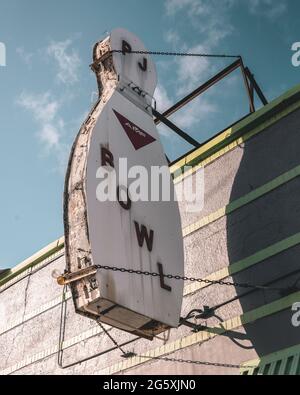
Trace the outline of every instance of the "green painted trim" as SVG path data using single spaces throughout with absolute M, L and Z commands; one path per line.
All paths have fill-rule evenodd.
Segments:
M 300 244 L 300 233 L 296 234 L 278 242 L 250 256 L 223 268 L 209 275 L 204 279 L 214 281 L 223 280 L 233 275 L 241 272 L 276 255 L 281 253 Z M 184 295 L 187 295 L 193 293 L 210 286 L 210 284 L 200 283 L 194 283 L 187 286 L 184 291 Z
M 283 349 L 271 354 L 246 362 L 241 365 L 241 374 L 247 373 L 252 376 L 255 369 L 259 368 L 259 373 L 263 371 L 266 365 L 270 364 L 271 365 L 269 373 L 271 374 L 274 373 L 274 369 L 278 361 L 283 361 L 281 362 L 287 361 L 288 358 L 294 356 L 294 365 L 291 370 L 291 374 L 296 374 L 296 370 L 297 370 L 300 359 L 300 344 L 287 348 Z M 284 365 L 284 363 L 281 364 Z
M 242 138 L 238 143 L 240 144 L 266 129 L 268 127 L 286 116 L 300 107 L 300 85 L 293 88 L 261 109 L 245 118 L 233 127 L 227 130 L 200 148 L 188 154 L 177 162 L 172 165 L 170 169 L 174 176 L 174 179 L 181 177 L 184 172 L 184 166 L 190 166 L 195 167 L 202 161 L 206 161 L 220 150 L 224 149 L 223 155 L 224 154 L 229 151 L 224 148 Z M 233 144 L 232 149 L 238 144 Z M 191 174 L 189 171 L 187 175 Z
M 183 229 L 183 235 L 186 236 L 219 219 L 226 215 L 228 215 L 237 210 L 256 200 L 280 187 L 296 178 L 296 177 L 300 176 L 300 165 L 287 172 L 281 175 L 269 182 L 238 199 L 228 204 L 228 205 L 205 217 L 195 223 L 188 226 Z
M 272 245 L 252 255 L 229 266 L 228 269 L 230 275 L 235 274 L 244 270 L 254 265 L 281 253 L 284 251 L 289 249 L 295 246 L 300 244 L 300 232 L 294 235 Z
M 37 258 L 26 265 L 15 271 L 10 270 L 6 275 L 1 278 L 0 279 L 0 287 L 1 287 L 14 278 L 20 275 L 27 270 L 35 266 L 40 263 L 44 260 L 50 257 L 59 251 L 64 248 L 64 242 L 62 242 L 58 241 L 58 245 L 51 249 L 50 249 L 45 253 L 41 255 Z
M 268 193 L 289 182 L 294 179 L 300 175 L 300 166 L 298 166 L 276 178 L 262 186 L 258 188 L 241 198 L 229 204 L 226 209 L 226 214 L 229 214 L 238 209 L 246 205 Z
M 279 300 L 277 300 L 267 305 L 262 306 L 252 311 L 245 313 L 242 317 L 242 324 L 245 325 L 250 323 L 254 321 L 270 315 L 272 315 L 280 311 L 287 309 L 300 300 L 300 292 L 299 292 L 292 294 Z

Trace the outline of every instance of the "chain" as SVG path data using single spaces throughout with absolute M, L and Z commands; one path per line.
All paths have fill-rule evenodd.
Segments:
M 101 323 L 100 320 L 97 320 L 97 322 L 100 327 L 107 336 L 113 343 L 121 352 L 124 355 L 122 356 L 126 356 L 127 355 L 125 351 L 122 348 L 117 342 L 110 334 Z
M 156 357 L 144 356 L 140 356 L 140 358 L 150 359 L 155 360 L 159 360 L 168 362 L 179 363 L 191 364 L 205 366 L 210 366 L 228 368 L 236 369 L 240 369 L 241 367 L 240 365 L 229 364 L 201 361 L 188 360 L 164 357 Z M 241 366 L 244 368 L 248 369 L 253 368 L 253 366 Z
M 247 288 L 264 290 L 281 291 L 283 288 L 278 288 L 256 285 L 248 283 L 242 283 L 232 282 L 220 280 L 212 280 L 175 275 L 167 274 L 161 274 L 153 272 L 145 271 L 130 269 L 115 267 L 108 266 L 96 265 L 96 268 L 99 269 L 111 271 L 116 272 L 126 273 L 140 275 L 156 277 L 163 277 L 167 279 L 171 279 L 203 283 L 209 285 L 218 285 L 233 286 L 243 288 Z
M 191 364 L 203 366 L 210 366 L 227 368 L 231 368 L 240 369 L 241 366 L 239 365 L 220 363 L 209 362 L 205 361 L 198 361 L 181 359 L 164 357 L 155 357 L 139 355 L 134 352 L 125 352 L 115 339 L 113 338 L 101 323 L 100 320 L 96 320 L 98 324 L 104 332 L 121 352 L 123 358 L 127 359 L 135 357 L 139 357 L 144 359 L 153 360 L 159 360 L 167 362 L 180 363 Z M 253 368 L 253 366 L 243 366 L 243 368 Z
M 110 53 L 134 54 L 138 54 L 153 55 L 165 56 L 192 57 L 199 57 L 220 58 L 239 58 L 240 60 L 241 56 L 240 55 L 236 55 L 216 54 L 196 53 L 173 52 L 155 51 L 136 51 L 130 50 L 132 51 L 115 50 L 111 50 Z
M 216 367 L 225 368 L 239 369 L 242 367 L 239 365 L 229 364 L 225 363 L 221 363 L 202 361 L 189 360 L 173 358 L 163 357 L 155 357 L 139 355 L 134 352 L 125 352 L 118 343 L 108 332 L 100 322 L 99 319 L 97 322 L 104 332 L 111 340 L 114 344 L 122 353 L 122 357 L 126 359 L 137 357 L 144 359 L 151 360 L 158 360 L 168 362 L 179 363 L 192 364 L 200 366 L 212 366 Z M 253 366 L 243 366 L 243 368 L 249 369 L 253 368 Z

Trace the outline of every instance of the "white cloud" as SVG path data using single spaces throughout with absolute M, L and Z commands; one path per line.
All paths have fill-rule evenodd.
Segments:
M 46 144 L 49 148 L 56 147 L 58 147 L 60 142 L 60 134 L 57 128 L 57 127 L 52 124 L 44 124 L 39 134 L 40 140 Z
M 172 104 L 172 102 L 165 88 L 160 84 L 159 84 L 156 89 L 154 96 L 156 101 L 157 109 L 159 112 L 163 112 L 169 108 Z
M 39 50 L 39 54 L 43 54 L 43 59 L 48 61 L 52 61 L 56 67 L 56 80 L 65 85 L 67 89 L 60 90 L 60 93 L 54 95 L 46 88 L 44 93 L 39 94 L 30 92 L 24 92 L 20 94 L 17 100 L 17 104 L 31 114 L 33 119 L 37 125 L 37 130 L 36 135 L 42 148 L 40 154 L 53 155 L 56 159 L 55 169 L 64 172 L 67 160 L 69 149 L 69 138 L 66 132 L 67 127 L 62 112 L 64 105 L 74 99 L 75 95 L 74 89 L 74 85 L 79 79 L 79 74 L 81 61 L 77 51 L 72 47 L 73 41 L 70 39 L 62 41 L 52 41 L 46 48 Z M 21 47 L 16 50 L 26 64 L 31 65 L 32 57 L 36 55 L 27 53 L 23 47 Z M 67 123 L 68 129 L 78 128 L 80 123 L 73 120 Z M 49 84 L 53 84 L 52 80 Z
M 242 6 L 247 8 L 251 14 L 260 15 L 273 19 L 285 12 L 287 8 L 287 0 L 165 0 L 165 7 L 167 16 L 171 18 L 176 16 L 177 20 L 183 21 L 184 24 L 189 24 L 191 28 L 194 27 L 195 37 L 199 37 L 199 44 L 195 45 L 190 45 L 181 39 L 180 30 L 184 26 L 178 26 L 169 30 L 165 34 L 165 40 L 168 44 L 173 43 L 176 49 L 184 52 L 205 53 L 226 53 L 226 50 L 221 45 L 224 39 L 234 33 L 234 29 L 231 19 L 231 10 L 236 6 Z M 177 75 L 176 83 L 177 87 L 177 95 L 181 96 L 188 93 L 191 89 L 209 78 L 217 71 L 217 63 L 209 58 L 203 57 L 184 57 L 178 58 L 174 61 Z
M 185 8 L 189 8 L 189 15 L 198 15 L 207 13 L 207 1 L 205 5 L 205 2 L 201 0 L 167 0 L 166 3 L 166 7 L 167 15 L 171 16 L 175 14 Z
M 236 0 L 180 0 L 166 0 L 165 5 L 167 16 L 173 16 L 180 12 L 181 16 L 188 17 L 188 22 L 192 24 L 199 32 L 203 33 L 203 42 L 205 46 L 215 45 L 223 38 L 232 32 L 233 28 L 228 22 L 228 10 L 235 4 Z
M 156 101 L 156 107 L 159 112 L 162 113 L 172 106 L 173 103 L 166 90 L 160 83 L 156 88 L 155 92 L 154 97 Z M 160 134 L 169 138 L 173 137 L 171 131 L 168 127 L 161 123 L 158 127 L 158 130 Z
M 52 121 L 55 117 L 59 108 L 59 103 L 55 99 L 51 98 L 51 94 L 48 92 L 41 94 L 30 94 L 23 92 L 17 102 L 21 106 L 27 110 L 31 111 L 36 121 L 44 123 Z
M 234 5 L 241 4 L 241 0 L 172 0 L 166 0 L 165 5 L 166 11 L 168 16 L 172 16 L 181 11 L 185 11 L 190 17 L 194 16 L 196 17 L 206 15 L 212 16 L 211 12 L 213 8 L 217 14 L 222 10 L 223 12 Z M 245 5 L 249 8 L 250 12 L 254 14 L 261 14 L 272 18 L 278 16 L 286 11 L 288 2 L 287 0 L 243 0 Z
M 199 86 L 199 82 L 207 77 L 209 72 L 211 68 L 211 63 L 209 59 L 204 57 L 183 57 L 176 60 L 177 66 L 177 73 L 178 81 L 179 85 L 177 93 L 179 95 L 186 94 L 198 84 Z M 201 45 L 197 45 L 196 47 L 190 48 L 188 52 L 197 53 L 205 53 L 205 48 Z
M 51 155 L 55 157 L 56 162 L 52 170 L 61 174 L 64 174 L 68 159 L 71 141 L 70 140 L 71 136 L 66 133 L 66 130 L 73 130 L 76 132 L 87 116 L 88 112 L 84 112 L 80 117 L 71 121 L 65 122 L 61 114 L 65 100 L 59 100 L 49 92 L 39 94 L 22 92 L 16 103 L 31 114 L 38 127 L 37 129 L 36 136 L 40 143 L 42 148 L 40 153 L 41 157 Z
M 60 103 L 52 97 L 49 92 L 41 94 L 29 94 L 23 92 L 17 101 L 17 104 L 32 114 L 34 119 L 39 124 L 39 130 L 37 134 L 38 138 L 45 146 L 48 150 L 53 148 L 58 149 L 60 145 L 61 136 L 61 132 L 64 124 L 62 120 L 58 115 L 58 111 L 60 107 Z
M 196 53 L 218 53 L 223 40 L 235 31 L 230 22 L 230 10 L 235 5 L 237 0 L 166 0 L 165 5 L 166 13 L 170 20 L 174 17 L 181 22 L 181 26 L 177 26 L 166 32 L 164 38 L 167 43 L 173 45 L 173 49 L 183 52 Z M 161 109 L 160 103 L 166 103 L 166 107 L 177 101 L 178 97 L 185 95 L 190 92 L 214 74 L 220 66 L 220 62 L 216 62 L 210 58 L 204 57 L 178 57 L 172 61 L 176 71 L 175 86 L 175 96 L 172 101 L 165 90 L 161 85 L 157 90 L 158 108 Z M 220 110 L 214 95 L 211 94 L 207 96 L 201 96 L 195 99 L 171 117 L 172 121 L 182 129 L 189 132 L 201 122 L 208 120 Z M 189 24 L 190 28 L 194 29 L 194 38 L 197 38 L 198 43 L 194 40 L 194 44 L 185 42 L 180 33 L 186 24 Z M 165 127 L 162 134 L 167 135 Z M 173 136 L 174 134 L 169 132 L 167 136 Z M 226 52 L 223 46 L 221 53 Z
M 173 119 L 174 123 L 184 130 L 187 128 L 191 128 L 194 124 L 195 125 L 201 121 L 218 112 L 218 109 L 216 105 L 210 102 L 202 97 L 198 97 L 182 109 L 175 114 L 172 119 Z
M 271 19 L 275 19 L 282 15 L 282 14 L 286 12 L 287 8 L 287 4 L 286 0 L 248 0 L 247 3 L 249 7 L 250 13 L 270 18 Z
M 57 74 L 57 80 L 66 85 L 71 85 L 79 81 L 79 77 L 78 75 L 81 62 L 78 52 L 73 48 L 71 48 L 72 40 L 68 39 L 64 41 L 53 42 L 48 46 L 46 52 L 49 57 L 55 60 L 58 69 Z
M 172 0 L 166 0 L 165 5 L 167 14 L 171 17 L 180 12 L 181 19 L 195 29 L 195 37 L 199 37 L 199 44 L 193 45 L 187 44 L 184 40 L 180 40 L 180 35 L 178 31 L 173 29 L 165 34 L 165 39 L 168 43 L 175 42 L 175 44 L 182 52 L 199 53 L 219 53 L 218 49 L 223 39 L 232 34 L 234 30 L 230 21 L 230 9 L 235 4 L 236 0 Z M 191 89 L 213 75 L 216 70 L 216 62 L 206 57 L 182 57 L 175 60 L 177 72 L 177 94 L 181 96 L 188 93 Z M 220 51 L 223 53 L 224 49 Z
M 175 46 L 181 42 L 179 33 L 172 29 L 170 30 L 168 30 L 164 35 L 164 40 L 168 43 L 173 45 L 174 46 Z
M 174 16 L 179 12 L 182 18 L 185 22 L 188 17 L 188 23 L 195 27 L 199 32 L 203 33 L 203 40 L 202 45 L 211 47 L 216 45 L 224 38 L 233 32 L 233 25 L 230 20 L 230 10 L 235 6 L 242 6 L 247 8 L 251 14 L 268 18 L 273 20 L 279 17 L 286 12 L 288 5 L 288 0 L 165 0 L 166 15 L 170 17 Z M 166 36 L 167 41 L 173 38 L 168 32 Z M 178 37 L 176 30 L 172 30 L 173 37 Z
M 173 51 L 214 54 L 230 53 L 227 44 L 231 35 L 240 33 L 235 29 L 232 15 L 240 11 L 241 7 L 253 16 L 261 16 L 272 21 L 287 11 L 288 0 L 165 0 L 166 15 L 172 27 L 165 30 L 164 39 L 170 46 Z M 226 61 L 213 59 L 205 57 L 177 57 L 160 64 L 163 75 L 168 75 L 168 69 L 175 69 L 174 83 L 173 88 L 174 96 L 170 97 L 164 86 L 159 86 L 155 94 L 159 111 L 163 111 L 182 96 L 187 94 L 213 75 L 228 63 L 228 58 Z M 171 117 L 174 123 L 187 132 L 191 132 L 200 122 L 204 124 L 219 112 L 222 98 L 220 92 L 216 96 L 216 92 L 213 88 L 203 96 L 198 97 Z M 227 89 L 220 90 L 224 97 L 230 88 L 235 92 L 237 88 L 238 77 L 234 75 L 224 80 Z M 160 125 L 160 132 L 170 138 L 170 145 L 172 145 L 174 133 L 170 132 L 166 127 Z M 189 41 L 185 38 L 187 25 L 190 33 L 195 33 L 189 36 Z
M 31 67 L 32 63 L 32 59 L 34 55 L 34 54 L 25 50 L 24 47 L 19 47 L 16 49 L 16 53 L 20 56 L 22 60 L 27 66 Z
M 170 119 L 180 128 L 186 131 L 188 129 L 195 125 L 201 121 L 218 112 L 218 107 L 202 97 L 198 97 L 186 106 L 173 115 Z M 168 94 L 165 88 L 161 85 L 159 85 L 156 90 L 155 94 L 155 98 L 157 102 L 157 108 L 160 113 L 166 110 L 171 107 L 174 102 Z M 169 137 L 175 137 L 175 135 L 169 128 L 164 125 L 160 124 L 159 128 L 159 132 L 163 135 Z

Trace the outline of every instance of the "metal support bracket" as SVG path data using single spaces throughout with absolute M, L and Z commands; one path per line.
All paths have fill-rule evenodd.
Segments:
M 194 322 L 188 321 L 191 319 L 206 319 L 210 318 L 214 316 L 214 310 L 212 309 L 208 306 L 203 306 L 203 310 L 199 309 L 194 309 L 184 318 L 180 318 L 180 326 L 184 325 L 192 329 L 192 332 L 197 333 L 199 332 L 207 329 L 207 326 L 202 324 L 198 324 Z
M 84 278 L 88 277 L 97 273 L 97 269 L 95 266 L 91 266 L 71 273 L 66 273 L 61 275 L 56 278 L 58 284 L 61 285 L 67 285 Z

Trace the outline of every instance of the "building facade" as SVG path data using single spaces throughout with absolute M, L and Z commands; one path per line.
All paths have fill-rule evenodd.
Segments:
M 187 276 L 207 280 L 206 282 L 185 282 L 182 317 L 186 317 L 192 309 L 200 310 L 195 323 L 201 326 L 197 332 L 184 325 L 165 333 L 152 341 L 141 339 L 116 329 L 105 327 L 126 352 L 132 352 L 136 355 L 124 359 L 109 337 L 95 322 L 75 313 L 70 291 L 59 286 L 52 276 L 54 269 L 63 272 L 65 268 L 63 237 L 8 272 L 0 273 L 0 374 L 173 374 L 300 374 L 300 327 L 293 318 L 300 298 L 300 205 L 298 194 L 300 184 L 300 85 L 282 96 L 171 165 L 176 188 L 190 176 L 196 183 L 198 171 L 204 171 L 204 208 L 198 212 L 189 212 L 184 202 L 180 203 L 185 253 L 185 271 Z M 193 168 L 182 174 L 185 165 Z M 169 361 L 173 358 L 187 361 Z

